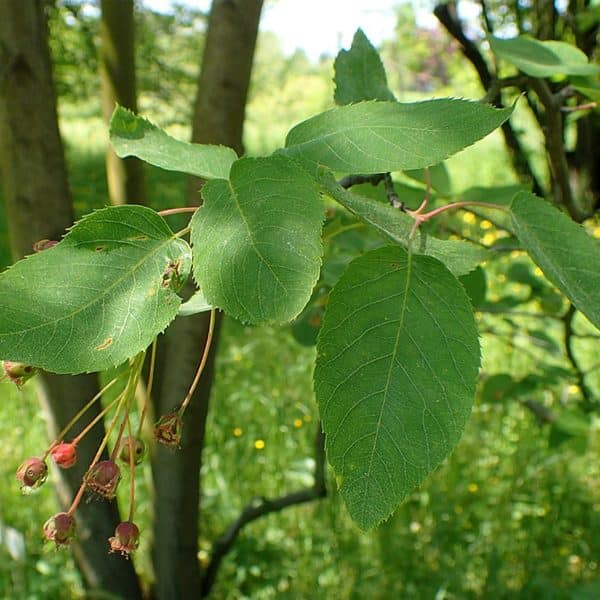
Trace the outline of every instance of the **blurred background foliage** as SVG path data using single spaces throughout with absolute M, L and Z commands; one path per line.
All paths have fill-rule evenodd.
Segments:
M 600 422 L 595 412 L 584 410 L 586 400 L 598 402 L 600 390 L 599 332 L 577 314 L 570 325 L 578 372 L 564 347 L 567 305 L 526 256 L 513 246 L 510 231 L 484 214 L 463 211 L 439 219 L 435 226 L 441 236 L 464 235 L 492 248 L 492 259 L 464 282 L 476 308 L 484 348 L 481 382 L 473 415 L 462 441 L 447 462 L 378 529 L 365 535 L 350 522 L 330 476 L 327 499 L 267 516 L 247 527 L 224 562 L 213 594 L 214 598 L 509 598 L 590 599 L 600 597 Z M 323 295 L 350 259 L 383 242 L 331 208 L 324 274 L 307 311 L 290 328 L 248 327 L 227 319 L 220 346 L 204 464 L 200 562 L 207 563 L 212 543 L 253 497 L 276 496 L 312 483 L 313 441 L 318 418 L 310 380 L 315 351 L 310 344 L 318 327 Z M 83 597 L 83 589 L 69 552 L 59 552 L 41 542 L 41 524 L 57 508 L 51 485 L 22 499 L 13 473 L 23 457 L 38 454 L 46 445 L 45 423 L 38 409 L 34 380 L 19 391 L 8 383 L 0 383 L 0 597 L 38 599 Z M 94 3 L 63 1 L 50 6 L 50 37 L 63 136 L 66 144 L 71 186 L 78 216 L 107 203 L 104 157 L 107 134 L 102 121 L 97 67 L 98 10 Z M 187 138 L 206 19 L 200 11 L 181 6 L 171 14 L 155 13 L 139 2 L 136 26 L 139 111 L 180 137 Z M 264 154 L 278 147 L 291 125 L 333 105 L 332 56 L 311 62 L 302 51 L 286 56 L 277 35 L 264 31 L 259 37 L 245 131 L 247 153 Z M 484 92 L 453 41 L 440 29 L 418 27 L 411 5 L 401 4 L 390 18 L 398 21 L 394 36 L 380 48 L 394 90 L 400 100 L 449 95 L 479 98 Z M 496 197 L 517 183 L 500 135 L 494 134 L 446 163 L 453 194 L 481 196 L 483 186 L 496 186 Z M 184 204 L 186 176 L 146 167 L 150 205 L 157 209 Z M 545 164 L 540 133 L 525 108 L 516 113 L 516 124 L 543 177 Z M 146 532 L 151 516 L 140 501 L 138 515 L 143 542 L 134 560 L 143 580 L 152 580 Z M 407 198 L 421 198 L 424 187 L 412 177 L 398 181 Z M 10 263 L 4 215 L 0 214 L 0 261 L 3 267 Z M 600 223 L 596 217 L 583 224 L 592 236 L 600 237 Z M 435 201 L 445 202 L 442 189 Z

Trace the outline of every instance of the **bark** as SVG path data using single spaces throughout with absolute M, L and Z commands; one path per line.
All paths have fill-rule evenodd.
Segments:
M 197 558 L 200 499 L 200 471 L 205 425 L 214 370 L 214 361 L 220 323 L 219 319 L 208 364 L 200 384 L 185 415 L 183 446 L 177 453 L 159 447 L 152 461 L 156 488 L 155 507 L 155 544 L 153 550 L 153 560 L 156 577 L 155 596 L 161 600 L 197 599 L 202 596 L 200 570 Z M 194 109 L 192 141 L 200 143 L 225 144 L 242 153 L 242 129 L 262 0 L 213 0 Z M 208 326 L 208 314 L 202 314 L 195 317 L 178 319 L 168 331 L 161 345 L 157 368 L 157 389 L 160 394 L 155 404 L 158 415 L 171 411 L 183 398 L 191 381 L 201 355 Z M 192 178 L 189 188 L 188 205 L 199 204 L 198 188 L 201 182 Z
M 0 165 L 12 252 L 15 258 L 31 253 L 31 244 L 40 239 L 59 239 L 65 228 L 72 224 L 73 217 L 62 146 L 58 128 L 55 96 L 52 80 L 43 0 L 13 0 L 4 4 L 0 27 Z M 130 562 L 117 560 L 106 552 L 106 539 L 113 534 L 118 518 L 116 506 L 105 503 L 83 503 L 75 514 L 81 532 L 74 549 L 76 559 L 87 587 L 103 589 L 119 597 L 138 598 L 140 594 L 137 578 Z M 60 430 L 69 419 L 97 390 L 96 376 L 90 375 L 72 377 L 45 374 L 40 377 L 41 400 L 48 411 L 50 431 Z M 79 464 L 76 469 L 64 471 L 58 488 L 61 505 L 66 508 L 80 483 L 82 472 L 102 437 L 102 427 L 98 427 L 79 444 Z
M 99 58 L 103 116 L 107 124 L 117 103 L 137 113 L 134 41 L 134 0 L 101 0 L 101 6 L 100 49 Z M 120 159 L 109 145 L 106 157 L 106 167 L 110 200 L 112 204 L 120 204 L 131 203 L 144 204 L 146 200 L 143 165 L 141 161 L 133 157 Z

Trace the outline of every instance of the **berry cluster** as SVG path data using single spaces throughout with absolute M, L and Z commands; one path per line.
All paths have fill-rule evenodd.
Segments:
M 58 513 L 47 520 L 43 527 L 43 534 L 46 539 L 55 543 L 57 547 L 69 545 L 76 536 L 75 511 L 85 493 L 110 501 L 114 499 L 121 477 L 121 468 L 128 468 L 130 472 L 129 515 L 127 520 L 118 524 L 113 537 L 108 540 L 109 552 L 118 552 L 127 556 L 138 547 L 140 532 L 134 521 L 135 479 L 135 468 L 142 463 L 146 454 L 146 445 L 141 436 L 144 421 L 151 394 L 156 347 L 153 343 L 144 403 L 134 434 L 131 419 L 131 411 L 139 385 L 146 352 L 141 353 L 129 361 L 129 368 L 104 386 L 75 416 L 58 435 L 41 457 L 29 457 L 19 466 L 16 475 L 24 493 L 28 494 L 40 487 L 47 479 L 48 472 L 47 459 L 51 459 L 58 468 L 69 469 L 77 463 L 77 447 L 82 438 L 100 421 L 108 417 L 105 436 L 85 473 L 80 487 L 67 511 Z M 215 315 L 213 310 L 203 356 L 187 395 L 179 407 L 171 413 L 160 417 L 153 429 L 154 439 L 161 444 L 176 448 L 180 445 L 182 430 L 182 417 L 198 384 L 207 359 L 214 327 Z M 69 441 L 65 439 L 73 427 L 102 396 L 120 380 L 122 389 L 81 431 Z M 35 369 L 21 363 L 3 361 L 5 376 L 20 387 L 35 374 Z M 100 459 L 115 431 L 116 436 L 108 459 Z

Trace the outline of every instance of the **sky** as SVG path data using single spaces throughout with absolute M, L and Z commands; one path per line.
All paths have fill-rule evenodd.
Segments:
M 277 0 L 273 2 L 266 1 L 261 18 L 261 30 L 274 31 L 280 38 L 285 52 L 291 54 L 298 48 L 303 49 L 310 59 L 315 60 L 323 53 L 335 56 L 340 49 L 349 47 L 356 28 L 361 27 L 373 44 L 377 46 L 385 39 L 392 37 L 395 25 L 394 8 L 403 0 Z M 174 0 L 143 0 L 143 5 L 158 11 L 167 12 Z M 179 0 L 179 4 L 193 5 L 204 11 L 208 11 L 211 0 Z M 430 12 L 417 11 L 420 23 L 425 25 Z

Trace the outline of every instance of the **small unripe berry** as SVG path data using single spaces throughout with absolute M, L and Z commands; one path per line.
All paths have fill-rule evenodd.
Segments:
M 56 465 L 64 469 L 70 468 L 76 463 L 77 457 L 76 445 L 72 443 L 67 443 L 63 442 L 58 444 L 51 449 L 50 453 Z
M 146 446 L 142 439 L 127 436 L 122 439 L 119 453 L 119 457 L 122 462 L 129 464 L 130 462 L 130 454 L 133 450 L 133 461 L 135 465 L 139 465 L 144 459 L 146 451 Z
M 172 413 L 161 416 L 159 420 L 154 427 L 154 436 L 157 441 L 165 445 L 178 447 L 180 443 L 182 423 L 180 416 L 176 413 Z
M 48 470 L 46 463 L 41 459 L 37 457 L 30 457 L 21 464 L 17 471 L 16 476 L 21 483 L 21 488 L 25 494 L 30 492 L 30 491 L 39 487 L 45 482 L 47 476 Z
M 129 554 L 137 549 L 139 542 L 139 528 L 131 521 L 120 522 L 116 528 L 114 537 L 109 538 L 110 552 L 119 552 L 123 555 L 128 556 Z
M 117 464 L 111 460 L 105 460 L 99 462 L 89 469 L 84 478 L 87 488 L 106 499 L 111 500 L 115 497 L 116 489 L 120 479 L 120 470 Z
M 50 541 L 54 541 L 57 547 L 60 546 L 69 545 L 75 536 L 75 520 L 69 513 L 61 512 L 48 519 L 44 525 L 43 528 L 44 537 Z
M 20 387 L 28 380 L 35 375 L 36 371 L 35 367 L 18 362 L 8 361 L 4 360 L 2 364 L 7 377 L 19 387 Z

